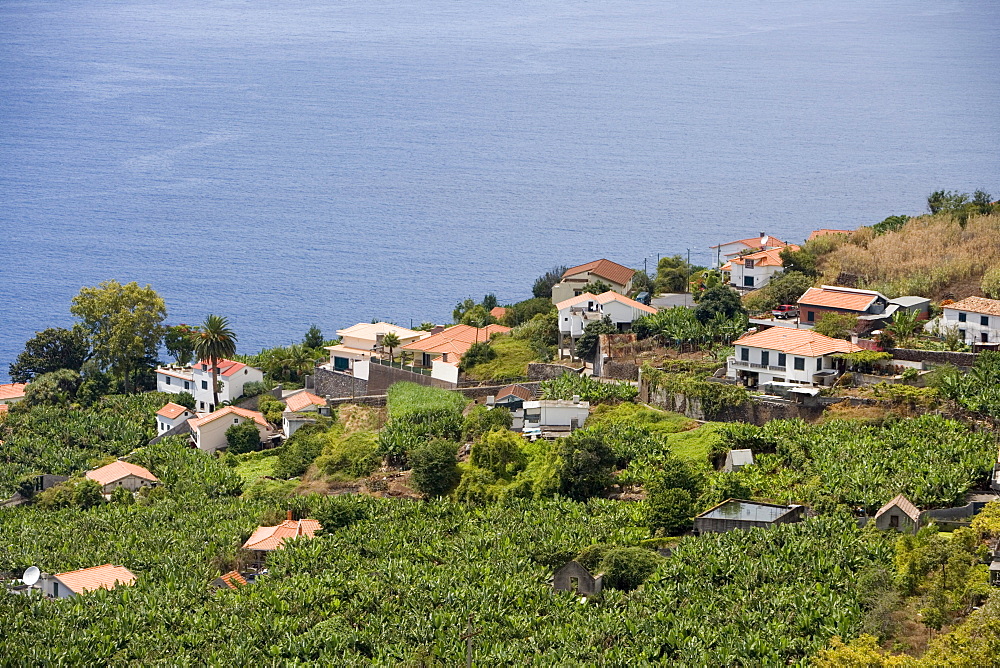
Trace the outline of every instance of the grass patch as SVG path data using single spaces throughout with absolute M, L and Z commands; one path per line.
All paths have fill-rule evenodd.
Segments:
M 598 405 L 592 412 L 587 421 L 587 427 L 608 425 L 622 423 L 646 426 L 651 432 L 663 434 L 672 434 L 693 429 L 697 426 L 698 422 L 680 414 L 658 409 L 648 406 L 629 403 L 622 403 L 617 405 L 605 404 Z
M 670 434 L 667 438 L 671 451 L 679 458 L 686 461 L 699 463 L 707 461 L 714 446 L 721 442 L 721 437 L 718 432 L 721 423 L 707 423 L 691 430 Z
M 434 387 L 424 386 L 407 382 L 400 382 L 391 386 L 387 393 L 388 413 L 390 418 L 404 418 L 408 416 L 439 410 L 461 412 L 468 402 L 462 394 Z
M 268 452 L 270 456 L 254 458 L 238 462 L 234 469 L 236 473 L 240 476 L 244 483 L 249 484 L 261 478 L 273 476 L 275 467 L 278 461 L 277 453 L 276 449 Z
M 470 377 L 479 380 L 505 381 L 526 376 L 528 363 L 534 361 L 537 355 L 529 340 L 517 339 L 507 336 L 499 336 L 492 339 L 490 345 L 497 354 L 496 358 L 488 362 L 478 364 L 469 369 L 467 373 Z

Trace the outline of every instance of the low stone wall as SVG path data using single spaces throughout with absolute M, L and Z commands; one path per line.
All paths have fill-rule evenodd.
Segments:
M 950 364 L 963 367 L 970 367 L 974 366 L 979 357 L 979 353 L 974 353 L 943 351 L 932 351 L 912 349 L 904 349 L 896 348 L 891 351 L 892 357 L 896 359 L 937 365 Z
M 566 373 L 579 373 L 583 368 L 575 368 L 562 365 L 542 363 L 528 363 L 527 376 L 530 381 L 552 380 L 559 377 Z
M 637 381 L 639 376 L 639 368 L 636 364 L 629 362 L 606 361 L 602 366 L 602 373 L 600 377 L 619 380 Z
M 344 373 L 336 372 L 321 368 L 317 368 L 312 378 L 313 393 L 322 397 L 329 396 L 335 398 L 364 396 L 369 394 L 368 382 Z
M 372 395 L 331 399 L 328 402 L 330 407 L 334 408 L 341 405 L 350 404 L 362 405 L 376 407 L 385 407 L 388 396 L 384 395 Z
M 807 406 L 783 400 L 766 400 L 752 397 L 748 403 L 737 406 L 727 406 L 715 413 L 709 414 L 703 409 L 701 400 L 678 393 L 668 393 L 663 390 L 656 390 L 649 399 L 649 404 L 682 414 L 693 419 L 704 421 L 737 422 L 745 422 L 760 426 L 774 419 L 789 419 L 800 418 L 807 421 L 818 419 L 824 410 L 823 405 Z
M 453 384 L 435 379 L 427 375 L 372 362 L 369 366 L 368 392 L 371 396 L 385 393 L 390 386 L 398 382 L 410 382 L 421 385 L 439 387 L 446 389 L 455 389 Z

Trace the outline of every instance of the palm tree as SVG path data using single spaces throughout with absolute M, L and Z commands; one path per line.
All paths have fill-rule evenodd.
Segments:
M 393 348 L 400 346 L 400 338 L 393 332 L 388 332 L 382 336 L 382 346 L 389 348 L 389 361 L 392 362 L 393 356 Z
M 237 337 L 229 327 L 228 318 L 209 314 L 200 330 L 193 334 L 194 346 L 194 351 L 200 360 L 208 360 L 211 367 L 213 396 L 213 409 L 218 406 L 218 387 L 217 376 L 219 359 L 235 354 Z

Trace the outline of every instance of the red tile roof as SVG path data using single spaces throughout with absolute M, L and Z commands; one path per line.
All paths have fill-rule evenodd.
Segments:
M 264 418 L 262 413 L 241 408 L 234 406 L 227 406 L 211 413 L 201 418 L 189 420 L 192 428 L 197 428 L 202 426 L 227 415 L 237 415 L 252 420 L 261 426 L 267 428 L 270 426 Z
M 56 574 L 55 578 L 72 591 L 77 594 L 102 588 L 112 589 L 117 585 L 132 585 L 137 577 L 125 567 L 108 564 L 79 570 Z
M 599 277 L 609 280 L 616 284 L 624 286 L 629 282 L 635 273 L 635 271 L 614 262 L 605 259 L 601 259 L 567 269 L 563 275 L 563 279 L 578 274 L 588 272 Z
M 989 315 L 995 315 L 1000 316 L 1000 300 L 989 299 L 984 297 L 972 296 L 950 304 L 945 305 L 943 308 L 970 312 Z
M 812 232 L 806 241 L 810 241 L 818 237 L 834 234 L 851 234 L 853 231 L 848 230 L 822 229 L 820 229 Z
M 784 266 L 780 256 L 781 252 L 787 249 L 795 251 L 800 250 L 799 246 L 793 244 L 782 248 L 760 251 L 739 256 L 733 258 L 727 266 L 731 263 L 740 264 L 744 264 L 744 261 L 748 259 L 754 260 L 755 266 Z
M 12 383 L 8 384 L 0 384 L 0 401 L 5 400 L 20 399 L 24 397 L 26 384 L 22 383 Z
M 185 412 L 191 410 L 186 407 L 172 402 L 169 402 L 158 411 L 157 411 L 156 415 L 164 417 L 168 419 L 175 419 Z
M 85 477 L 95 481 L 103 486 L 124 478 L 128 476 L 133 475 L 148 481 L 158 482 L 158 478 L 145 468 L 125 461 L 118 460 L 100 468 L 86 472 Z
M 260 551 L 268 551 L 280 549 L 286 540 L 302 536 L 313 538 L 315 533 L 322 528 L 319 522 L 314 519 L 303 519 L 301 520 L 287 520 L 276 526 L 259 526 L 253 534 L 243 545 L 244 549 Z
M 442 354 L 449 353 L 448 362 L 456 362 L 475 342 L 487 342 L 493 334 L 510 332 L 510 328 L 495 324 L 491 324 L 484 328 L 478 328 L 466 325 L 455 325 L 429 337 L 413 342 L 401 347 L 401 349 L 432 354 Z
M 530 401 L 533 396 L 532 392 L 529 389 L 519 385 L 510 385 L 500 390 L 494 399 L 499 400 L 508 396 L 514 396 L 526 401 Z
M 507 310 L 505 307 L 497 306 L 490 310 L 490 315 L 498 320 L 502 318 L 506 315 Z
M 653 314 L 657 313 L 657 309 L 640 303 L 613 291 L 607 291 L 598 296 L 588 292 L 562 301 L 556 304 L 557 310 L 561 310 L 589 300 L 592 300 L 602 305 L 612 302 L 617 302 L 643 311 L 647 313 Z
M 238 587 L 247 585 L 247 581 L 239 572 L 234 570 L 220 576 L 219 580 L 220 580 L 230 589 L 237 589 Z
M 218 359 L 218 374 L 225 377 L 230 376 L 242 370 L 248 366 L 245 364 L 231 360 L 225 359 Z M 199 369 L 211 372 L 211 365 L 209 360 L 201 360 L 198 364 Z
M 824 285 L 818 288 L 809 288 L 798 300 L 797 304 L 860 312 L 865 312 L 877 298 L 885 298 L 879 292 Z
M 848 341 L 828 337 L 807 329 L 794 329 L 780 326 L 770 328 L 759 332 L 743 336 L 734 342 L 738 345 L 774 350 L 790 354 L 813 357 L 817 357 L 834 353 L 847 353 L 859 351 L 860 347 Z
M 762 247 L 761 240 L 762 237 L 758 236 L 759 237 L 738 240 L 710 246 L 710 248 L 718 248 L 727 245 L 737 243 L 743 244 L 749 248 L 758 248 Z M 786 243 L 770 235 L 764 235 L 767 236 L 767 241 L 766 245 L 769 247 L 783 247 L 787 245 Z
M 290 411 L 299 411 L 313 405 L 322 406 L 328 405 L 325 399 L 307 391 L 301 391 L 286 397 L 286 408 Z

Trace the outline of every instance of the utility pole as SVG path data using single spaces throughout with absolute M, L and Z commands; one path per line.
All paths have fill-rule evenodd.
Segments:
M 688 247 L 687 251 L 686 272 L 686 282 L 685 293 L 690 292 L 690 277 L 691 273 L 690 256 L 690 250 Z

